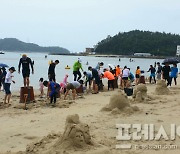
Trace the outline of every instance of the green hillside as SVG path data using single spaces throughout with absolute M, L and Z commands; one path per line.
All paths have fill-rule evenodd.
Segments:
M 150 53 L 157 56 L 173 56 L 177 53 L 176 52 L 177 45 L 180 45 L 180 35 L 168 33 L 153 32 L 147 31 L 133 30 L 135 31 L 125 32 L 119 33 L 113 37 L 109 36 L 105 39 L 100 42 L 96 45 L 95 46 L 95 52 L 98 54 L 110 54 L 127 55 L 131 55 L 134 53 Z
M 66 53 L 64 54 L 70 53 L 69 50 L 66 49 L 61 47 L 42 47 L 36 44 L 30 43 L 26 43 L 19 40 L 15 38 L 3 38 L 5 39 L 0 39 L 0 52 L 1 50 L 4 51 L 20 51 L 33 52 L 37 52 L 54 53 L 59 53 L 61 54 Z

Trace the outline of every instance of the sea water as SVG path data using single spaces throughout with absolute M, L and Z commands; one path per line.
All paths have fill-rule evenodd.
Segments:
M 162 62 L 162 59 L 150 59 L 136 58 L 132 58 L 134 62 L 130 62 L 129 58 L 120 58 L 120 62 L 118 57 L 112 57 L 114 58 L 108 57 L 103 57 L 83 56 L 74 56 L 54 55 L 48 55 L 44 53 L 27 53 L 27 56 L 31 58 L 32 61 L 34 61 L 34 74 L 30 74 L 30 85 L 34 86 L 34 90 L 39 88 L 39 80 L 42 76 L 46 81 L 48 78 L 48 71 L 49 63 L 52 59 L 54 62 L 57 58 L 60 62 L 56 67 L 56 79 L 59 84 L 63 79 L 66 73 L 67 74 L 69 75 L 68 82 L 72 81 L 73 79 L 73 66 L 74 62 L 78 60 L 79 57 L 82 61 L 82 66 L 84 71 L 87 71 L 88 67 L 89 66 L 96 67 L 97 63 L 100 62 L 104 62 L 104 68 L 108 68 L 108 64 L 119 65 L 122 69 L 125 65 L 130 68 L 132 73 L 134 74 L 137 66 L 140 66 L 141 70 L 145 70 L 145 75 L 147 76 L 150 74 L 146 72 L 149 68 L 152 63 L 153 66 L 155 62 Z M 16 68 L 16 72 L 14 74 L 14 80 L 17 82 L 14 84 L 12 84 L 11 89 L 14 90 L 19 90 L 22 85 L 23 87 L 23 80 L 22 73 L 18 74 L 18 68 L 19 60 L 24 53 L 14 52 L 7 52 L 4 54 L 0 54 L 0 63 L 4 63 L 6 64 L 10 67 L 14 66 Z M 67 64 L 71 68 L 69 69 L 65 69 L 65 68 Z M 45 55 L 47 55 L 47 58 L 45 58 Z M 88 65 L 86 65 L 87 63 L 88 61 Z M 22 71 L 22 66 L 21 69 Z

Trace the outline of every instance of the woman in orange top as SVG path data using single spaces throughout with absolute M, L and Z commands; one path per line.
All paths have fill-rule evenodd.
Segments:
M 121 74 L 121 70 L 119 65 L 117 65 L 116 70 L 116 77 L 117 77 Z
M 110 85 L 111 85 L 114 91 L 114 79 L 115 79 L 113 74 L 109 71 L 106 69 L 104 69 L 104 74 L 102 74 L 102 76 L 103 78 L 107 78 L 108 80 L 108 91 L 110 87 Z
M 140 67 L 138 65 L 135 73 L 136 81 L 136 85 L 138 85 L 141 72 Z

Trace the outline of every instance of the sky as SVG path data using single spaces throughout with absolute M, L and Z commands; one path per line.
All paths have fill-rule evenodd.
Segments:
M 84 52 L 86 47 L 92 47 L 109 35 L 113 36 L 120 32 L 126 32 L 137 29 L 142 30 L 146 30 L 180 34 L 180 0 L 0 0 L 0 38 L 16 38 L 22 41 L 30 43 L 35 43 L 42 46 L 58 46 L 66 48 L 72 52 Z

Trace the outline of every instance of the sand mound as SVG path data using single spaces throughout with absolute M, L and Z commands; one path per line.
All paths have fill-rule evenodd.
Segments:
M 116 108 L 120 109 L 121 110 L 125 108 L 125 107 L 129 107 L 130 106 L 129 101 L 126 95 L 121 92 L 118 92 L 118 93 L 112 96 L 111 95 L 110 101 L 108 105 L 101 110 L 106 111 L 111 111 Z
M 125 113 L 130 114 L 134 112 L 135 111 L 139 111 L 139 109 L 140 108 L 136 107 L 135 108 L 130 106 L 129 101 L 127 97 L 124 93 L 120 92 L 118 92 L 118 93 L 112 96 L 111 96 L 109 104 L 101 109 L 101 111 L 111 111 L 112 114 L 118 114 Z
M 78 150 L 86 150 L 91 148 L 94 144 L 91 139 L 91 138 L 88 125 L 80 122 L 79 117 L 76 113 L 75 115 L 71 115 L 67 116 L 66 120 L 65 129 L 63 135 L 57 134 L 51 134 L 46 137 L 43 138 L 40 142 L 34 143 L 28 146 L 26 150 L 26 153 L 32 153 L 36 154 L 40 153 L 45 154 L 63 154 L 67 152 L 67 153 L 71 151 Z
M 37 108 L 50 107 L 51 109 L 51 107 L 55 108 L 53 107 L 60 108 L 69 108 L 71 104 L 75 103 L 75 101 L 73 100 L 65 100 L 61 101 L 61 100 L 56 102 L 56 104 L 52 103 L 51 105 L 49 102 L 49 100 L 48 100 L 40 99 L 42 100 L 37 100 L 36 103 L 30 103 L 26 104 L 26 108 L 27 110 L 31 110 Z M 23 106 L 25 106 L 24 103 L 16 103 L 18 104 L 13 104 L 13 108 L 18 109 L 23 109 L 23 111 L 25 107 Z M 1 108 L 1 103 L 0 105 L 0 110 Z
M 157 85 L 155 91 L 156 94 L 159 95 L 165 95 L 169 94 L 169 89 L 168 89 L 165 81 L 163 80 L 158 80 Z
M 147 93 L 147 88 L 145 84 L 140 84 L 138 85 L 137 85 L 134 91 L 133 98 L 136 99 L 134 100 L 138 102 L 142 102 L 147 99 L 145 98 L 148 98 Z

